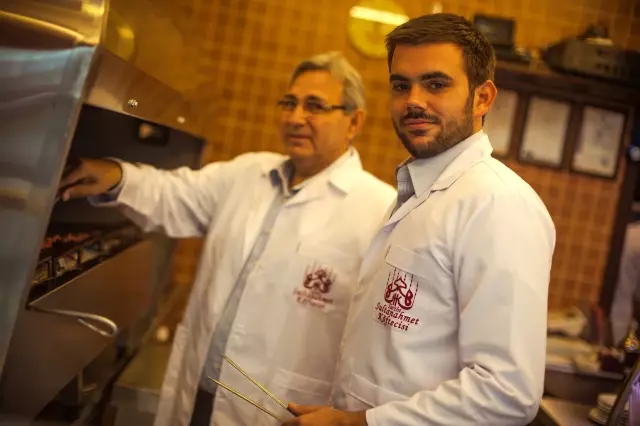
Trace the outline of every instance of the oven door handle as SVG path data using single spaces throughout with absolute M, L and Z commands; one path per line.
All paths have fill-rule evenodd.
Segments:
M 114 337 L 118 332 L 118 327 L 115 322 L 106 317 L 100 315 L 70 310 L 48 308 L 44 308 L 32 305 L 28 307 L 34 311 L 74 318 L 81 324 L 95 332 L 105 337 Z M 101 324 L 103 326 L 98 326 L 97 324 Z

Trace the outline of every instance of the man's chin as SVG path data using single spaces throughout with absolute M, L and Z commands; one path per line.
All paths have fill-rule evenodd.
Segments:
M 313 150 L 309 147 L 296 144 L 285 144 L 285 154 L 290 157 L 294 159 L 300 159 L 312 157 L 314 154 Z
M 409 136 L 402 139 L 403 144 L 407 150 L 413 157 L 418 158 L 422 158 L 424 154 L 429 152 L 434 140 L 433 136 L 425 136 Z
M 430 135 L 423 135 L 419 136 L 410 136 L 408 139 L 410 144 L 415 147 L 418 148 L 422 147 L 426 147 L 432 144 L 434 140 L 434 136 Z

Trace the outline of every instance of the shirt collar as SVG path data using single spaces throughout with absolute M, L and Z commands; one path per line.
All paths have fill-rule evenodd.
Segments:
M 269 171 L 269 176 L 273 185 L 281 189 L 286 197 L 294 195 L 305 187 L 312 185 L 319 181 L 328 181 L 344 192 L 348 192 L 353 182 L 353 168 L 363 170 L 358 152 L 354 147 L 350 146 L 347 151 L 327 167 L 319 173 L 304 181 L 289 190 L 288 186 L 288 182 L 292 175 L 293 171 L 293 164 L 290 158 L 284 161 Z
M 440 154 L 434 157 L 422 159 L 416 159 L 410 158 L 406 160 L 398 167 L 397 172 L 403 167 L 407 168 L 409 173 L 416 197 L 420 197 L 424 192 L 431 188 L 440 176 L 444 173 L 446 168 L 462 153 L 470 147 L 485 137 L 485 133 L 481 130 Z
M 291 161 L 289 158 L 269 171 L 269 177 L 273 186 L 281 190 L 285 197 L 289 197 L 295 195 L 304 185 L 306 181 L 301 183 L 290 189 L 288 184 L 293 172 L 293 166 Z

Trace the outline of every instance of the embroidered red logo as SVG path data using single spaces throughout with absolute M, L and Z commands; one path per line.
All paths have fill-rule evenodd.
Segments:
M 324 296 L 329 293 L 336 279 L 336 275 L 331 269 L 315 264 L 306 268 L 303 283 L 303 289 L 294 289 L 293 293 L 296 298 L 297 302 L 303 305 L 307 305 L 322 309 L 328 304 L 332 304 L 334 300 Z
M 324 268 L 312 269 L 308 268 L 306 273 L 303 285 L 306 289 L 315 290 L 325 294 L 329 292 L 335 278 L 334 274 L 329 270 Z
M 412 308 L 415 301 L 414 286 L 414 278 L 412 274 L 408 274 L 401 272 L 394 268 L 394 271 L 390 272 L 384 296 L 386 302 L 393 306 L 398 306 L 405 310 L 409 310 Z M 410 284 L 407 286 L 407 275 L 410 275 Z M 418 290 L 418 283 L 415 281 L 415 294 Z
M 418 293 L 418 282 L 413 275 L 393 268 L 388 277 L 385 288 L 384 295 L 384 303 L 378 302 L 374 309 L 374 316 L 377 321 L 397 331 L 407 332 L 412 329 L 421 327 L 419 318 L 405 314 L 414 306 Z

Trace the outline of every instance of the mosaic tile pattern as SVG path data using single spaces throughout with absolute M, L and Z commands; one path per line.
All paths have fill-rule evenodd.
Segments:
M 363 134 L 357 142 L 366 169 L 389 182 L 393 182 L 393 169 L 407 155 L 395 136 L 388 115 L 387 69 L 385 61 L 368 59 L 355 52 L 347 38 L 347 15 L 354 1 L 336 0 L 295 1 L 290 0 L 160 0 L 144 7 L 119 0 L 114 2 L 134 27 L 139 47 L 134 60 L 148 72 L 182 91 L 200 115 L 202 133 L 208 140 L 207 161 L 227 159 L 247 151 L 281 149 L 275 126 L 275 103 L 286 88 L 288 75 L 299 60 L 319 52 L 341 50 L 362 73 L 368 92 L 368 120 Z M 549 302 L 551 307 L 566 306 L 582 299 L 596 300 L 599 294 L 610 238 L 620 181 L 608 181 L 522 164 L 508 159 L 507 164 L 534 186 L 548 206 L 557 227 L 558 241 L 554 262 Z M 443 11 L 458 13 L 470 18 L 477 12 L 515 18 L 517 22 L 516 43 L 530 49 L 582 31 L 588 24 L 601 21 L 608 25 L 614 42 L 625 47 L 640 50 L 640 0 L 451 0 L 442 2 Z M 182 243 L 175 260 L 175 281 L 185 284 L 191 283 L 196 264 L 199 246 L 197 242 Z M 411 17 L 430 12 L 433 1 L 396 0 Z M 161 46 L 156 40 L 157 34 L 163 34 Z

